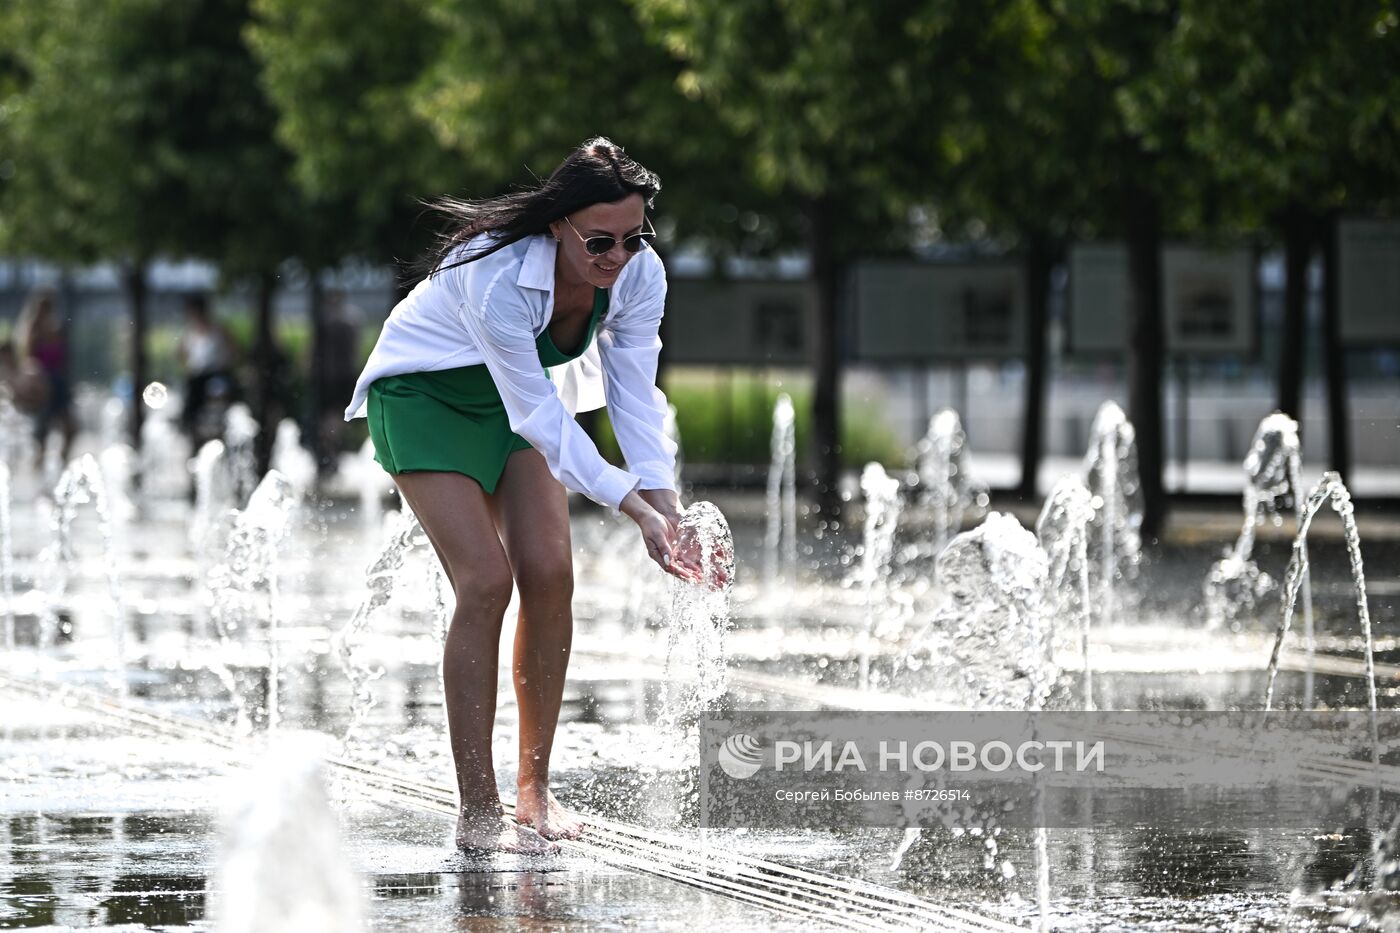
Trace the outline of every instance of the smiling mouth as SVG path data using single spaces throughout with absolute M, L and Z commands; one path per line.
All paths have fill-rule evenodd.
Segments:
M 602 263 L 598 263 L 594 265 L 598 270 L 604 274 L 609 275 L 618 271 L 622 267 L 619 265 L 610 266 Z

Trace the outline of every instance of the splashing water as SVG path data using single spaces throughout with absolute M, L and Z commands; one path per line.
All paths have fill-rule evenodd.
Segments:
M 455 606 L 455 593 L 450 604 L 448 596 L 452 591 L 451 584 L 440 562 L 436 560 L 428 560 L 429 590 L 432 600 L 432 610 L 437 638 L 444 651 L 440 652 L 437 666 L 438 684 L 441 694 L 446 695 L 445 666 L 445 647 Z M 426 534 L 415 518 L 412 539 L 415 547 L 427 547 L 428 543 Z
M 302 496 L 314 488 L 317 474 L 317 466 L 314 456 L 302 446 L 300 426 L 292 419 L 284 418 L 278 424 L 271 454 L 271 466 L 283 475 Z
M 728 690 L 726 636 L 730 626 L 730 593 L 734 572 L 734 550 L 732 534 L 722 513 L 713 503 L 702 501 L 693 504 L 682 514 L 680 539 L 697 541 L 702 580 L 723 582 L 718 586 L 696 585 L 671 577 L 672 599 L 668 621 L 666 714 L 662 720 L 689 724 L 701 713 L 714 707 Z M 694 687 L 674 692 L 683 666 L 694 670 Z
M 625 570 L 622 578 L 626 580 L 621 617 L 624 627 L 630 630 L 658 629 L 666 625 L 670 593 L 670 584 L 667 576 L 658 574 L 648 556 L 636 546 L 637 536 L 636 527 L 631 521 L 620 521 L 607 535 L 599 553 L 611 555 L 621 555 Z
M 1138 469 L 1134 429 L 1118 405 L 1110 400 L 1100 407 L 1093 422 L 1092 439 L 1084 461 L 1085 483 L 1094 498 L 1095 511 L 1094 530 L 1088 545 L 1092 576 L 1099 591 L 1099 626 L 1114 621 L 1119 609 L 1116 581 L 1135 577 L 1141 562 L 1142 550 L 1140 529 L 1143 515 L 1142 494 Z
M 1212 566 L 1204 583 L 1204 609 L 1208 625 L 1214 629 L 1227 625 L 1237 630 L 1240 621 L 1254 610 L 1260 598 L 1273 589 L 1274 582 L 1253 560 L 1256 527 L 1267 520 L 1276 526 L 1282 524 L 1282 511 L 1287 498 L 1291 495 L 1296 509 L 1301 509 L 1304 496 L 1300 483 L 1301 461 L 1297 422 L 1281 413 L 1274 413 L 1261 420 L 1244 463 L 1246 482 L 1243 497 L 1244 523 L 1234 546 Z M 1310 587 L 1305 580 L 1305 632 L 1310 645 L 1312 640 Z
M 129 445 L 118 443 L 103 448 L 98 457 L 109 509 L 119 541 L 124 537 L 125 529 L 136 516 L 136 510 L 131 494 L 136 453 Z
M 1085 710 L 1094 710 L 1091 664 L 1089 658 L 1091 619 L 1088 552 L 1087 548 L 1094 511 L 1092 496 L 1078 477 L 1066 476 L 1057 482 L 1045 502 L 1036 524 L 1036 536 L 1048 559 L 1047 600 L 1052 629 L 1058 629 L 1055 620 L 1063 617 L 1078 620 L 1079 648 L 1083 666 L 1083 697 Z
M 274 743 L 252 775 L 238 781 L 237 799 L 224 818 L 221 848 L 210 913 L 218 933 L 351 933 L 364 928 L 364 910 L 360 879 L 346 855 L 337 819 L 327 794 L 318 757 L 310 749 L 324 743 L 324 737 L 313 732 L 284 736 Z
M 1012 516 L 993 511 L 979 527 L 956 536 L 938 558 L 938 575 L 943 584 L 945 603 L 929 628 L 929 646 L 934 656 L 948 659 L 958 670 L 971 699 L 982 709 L 1035 710 L 1042 708 L 1057 674 L 1052 655 L 1051 625 L 1043 602 L 1049 573 L 1048 559 L 1034 536 Z
M 682 515 L 680 540 L 683 553 L 698 554 L 702 579 L 723 582 L 715 587 L 690 583 L 661 572 L 653 565 L 636 575 L 660 579 L 670 590 L 669 610 L 660 622 L 667 632 L 666 654 L 655 729 L 641 739 L 643 761 L 686 761 L 697 741 L 700 716 L 719 709 L 728 691 L 727 636 L 732 623 L 730 615 L 730 585 L 734 577 L 733 539 L 723 514 L 711 502 L 694 502 Z M 642 789 L 649 822 L 681 821 L 685 800 L 697 800 L 699 775 L 687 768 L 670 775 L 661 774 Z
M 1284 583 L 1283 610 L 1269 662 L 1264 707 L 1266 712 L 1272 709 L 1276 679 L 1282 647 L 1290 628 L 1298 597 L 1309 571 L 1306 538 L 1314 518 L 1324 505 L 1329 504 L 1341 518 L 1354 586 L 1354 594 L 1364 645 L 1372 768 L 1379 772 L 1381 751 L 1377 718 L 1378 702 L 1375 674 L 1373 632 L 1368 604 L 1362 555 L 1352 499 L 1339 474 L 1328 471 L 1311 491 L 1302 512 Z M 1372 870 L 1377 881 L 1393 875 L 1395 870 L 1388 862 L 1386 847 L 1394 844 L 1393 831 L 1381 835 L 1377 840 L 1372 855 Z M 1373 826 L 1378 817 L 1380 806 L 1380 780 L 1372 788 L 1371 805 Z
M 127 405 L 119 398 L 113 397 L 106 400 L 101 409 L 99 435 L 103 448 L 122 443 L 126 435 L 126 428 L 129 415 Z
M 221 526 L 224 518 L 235 505 L 233 480 L 227 468 L 226 452 L 224 443 L 216 439 L 207 442 L 201 446 L 191 465 L 194 483 L 194 507 L 189 530 L 191 548 L 196 555 L 203 556 L 218 546 L 223 530 Z
M 978 528 L 957 535 L 938 556 L 937 571 L 947 602 L 926 631 L 929 656 L 949 661 L 977 709 L 1036 710 L 1043 708 L 1057 675 L 1053 654 L 1052 625 L 1043 600 L 1050 573 L 1049 560 L 1037 541 L 1014 517 L 993 511 Z M 1041 929 L 1048 929 L 1049 880 L 1048 837 L 1043 826 L 1034 832 Z M 997 856 L 997 844 L 991 823 L 977 829 L 985 835 L 987 867 L 991 867 Z M 909 829 L 895 854 L 895 868 L 918 838 L 921 830 Z M 1040 806 L 1038 784 L 1035 805 Z M 1003 873 L 1012 866 L 1003 862 Z
M 280 723 L 279 698 L 280 664 L 278 622 L 278 551 L 292 524 L 292 513 L 299 502 L 298 493 L 288 480 L 275 470 L 270 470 L 250 496 L 247 507 L 235 516 L 228 540 L 224 561 L 210 572 L 208 582 L 213 598 L 213 617 L 218 634 L 226 649 L 242 632 L 250 635 L 261 627 L 266 629 L 268 645 L 268 669 L 266 719 L 270 728 Z M 242 726 L 247 714 L 247 707 L 233 674 L 225 670 L 219 673 L 232 695 Z
M 918 445 L 917 460 L 921 504 L 932 509 L 932 556 L 936 556 L 962 526 L 966 512 L 975 509 L 984 509 L 989 501 L 988 487 L 973 474 L 966 435 L 956 411 L 946 408 L 939 411 L 931 418 L 927 433 Z
M 902 506 L 899 479 L 889 476 L 880 463 L 870 462 L 863 469 L 860 483 L 865 502 L 865 515 L 859 565 L 854 580 L 867 590 L 888 577 L 893 559 L 894 541 Z
M 786 393 L 780 393 L 775 404 L 770 448 L 771 456 L 765 504 L 766 523 L 764 579 L 771 586 L 779 580 L 794 581 L 797 556 L 796 536 L 795 413 L 791 399 Z
M 11 475 L 9 465 L 0 458 L 0 599 L 4 599 L 4 646 L 7 651 L 15 651 L 16 639 L 14 605 L 14 571 L 11 502 Z
M 378 531 L 382 519 L 383 508 L 382 503 L 385 481 L 385 476 L 380 466 L 374 459 L 375 452 L 372 439 L 367 438 L 360 448 L 355 459 L 355 486 L 358 492 L 361 524 L 366 530 Z
M 156 497 L 179 498 L 188 494 L 186 463 L 189 452 L 185 439 L 172 419 L 173 415 L 169 409 L 147 411 L 141 430 L 141 448 L 139 460 L 142 498 L 148 501 Z
M 355 655 L 355 640 L 365 628 L 372 614 L 389 603 L 408 553 L 418 545 L 416 538 L 421 535 L 420 525 L 410 512 L 396 512 L 386 524 L 383 548 L 368 569 L 366 583 L 369 594 L 359 605 L 350 620 L 332 639 L 332 647 L 351 685 L 351 719 L 342 740 L 348 743 L 365 720 L 376 702 L 369 685 L 385 673 L 384 668 L 368 666 L 359 662 Z
M 41 644 L 47 648 L 57 641 L 61 624 L 60 607 L 66 595 L 76 557 L 73 547 L 73 526 L 80 505 L 91 504 L 97 518 L 99 533 L 103 543 L 103 563 L 108 584 L 114 664 L 118 672 L 122 668 L 125 651 L 125 618 L 118 556 L 115 551 L 115 535 L 102 472 L 94 455 L 86 454 L 70 463 L 63 471 L 54 489 L 54 511 L 50 518 L 53 540 L 39 554 L 45 594 Z M 125 691 L 125 677 L 120 677 L 120 686 Z
M 1328 471 L 1308 495 L 1293 545 L 1291 558 L 1285 575 L 1283 609 L 1268 666 L 1268 684 L 1265 696 L 1265 710 L 1272 709 L 1275 683 L 1282 646 L 1290 628 L 1298 596 L 1309 569 L 1306 538 L 1314 518 L 1324 505 L 1330 504 L 1342 521 L 1344 534 L 1354 586 L 1354 596 L 1365 647 L 1366 676 L 1369 708 L 1373 714 L 1377 709 L 1372 627 L 1367 597 L 1359 534 L 1356 523 L 1353 504 L 1349 491 L 1337 473 Z
M 255 443 L 260 428 L 247 405 L 241 402 L 230 405 L 225 415 L 224 441 L 229 472 L 232 480 L 235 504 L 245 502 L 258 482 Z
M 33 433 L 29 426 L 29 419 L 19 411 L 7 395 L 0 395 L 0 459 L 12 469 L 19 464 L 29 462 L 33 456 Z
M 865 690 L 871 687 L 871 662 L 872 642 L 878 635 L 887 634 L 881 629 L 892 629 L 905 620 L 890 620 L 886 626 L 880 626 L 880 610 L 889 605 L 887 597 L 893 562 L 895 537 L 902 506 L 899 479 L 889 476 L 879 463 L 867 463 L 861 475 L 861 488 L 865 498 L 865 515 L 860 563 L 851 582 L 860 585 L 865 609 L 865 628 L 860 657 L 859 688 Z

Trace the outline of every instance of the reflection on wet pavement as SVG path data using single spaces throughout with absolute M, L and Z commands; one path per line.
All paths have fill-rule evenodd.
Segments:
M 208 927 L 205 911 L 217 845 L 220 806 L 240 771 L 208 760 L 209 750 L 196 744 L 128 736 L 72 712 L 5 697 L 8 724 L 0 736 L 0 928 Z M 641 923 L 652 930 L 720 926 L 737 928 L 794 928 L 744 905 L 660 879 L 624 871 L 574 855 L 532 860 L 508 857 L 472 861 L 454 852 L 447 843 L 452 823 L 447 818 L 351 797 L 338 801 L 348 855 L 365 876 L 374 930 L 501 929 L 613 928 Z

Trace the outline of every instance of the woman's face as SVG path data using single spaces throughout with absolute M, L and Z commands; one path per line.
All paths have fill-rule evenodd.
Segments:
M 557 273 L 561 272 L 574 282 L 581 281 L 598 288 L 607 288 L 614 284 L 622 268 L 635 254 L 628 252 L 623 245 L 624 238 L 643 230 L 645 202 L 640 194 L 632 194 L 619 201 L 595 204 L 577 211 L 564 220 L 554 222 L 549 229 L 559 242 Z M 583 240 L 597 236 L 612 236 L 616 242 L 608 252 L 596 256 L 588 253 Z

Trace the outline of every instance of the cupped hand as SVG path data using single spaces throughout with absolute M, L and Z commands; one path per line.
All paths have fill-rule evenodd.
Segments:
M 674 535 L 679 533 L 682 516 L 682 512 L 678 495 L 673 489 L 648 489 L 638 491 L 639 495 L 668 522 Z
M 722 544 L 716 543 L 715 550 L 711 555 L 708 578 L 705 572 L 701 537 L 696 526 L 681 526 L 674 549 L 675 561 L 687 569 L 691 575 L 692 582 L 702 583 L 713 590 L 722 589 L 730 583 L 728 568 L 732 565 L 732 554 L 723 548 Z
M 620 510 L 638 525 L 648 556 L 666 572 L 690 582 L 700 582 L 700 576 L 697 570 L 685 565 L 675 557 L 676 531 L 665 517 L 634 491 L 627 496 L 620 505 Z

